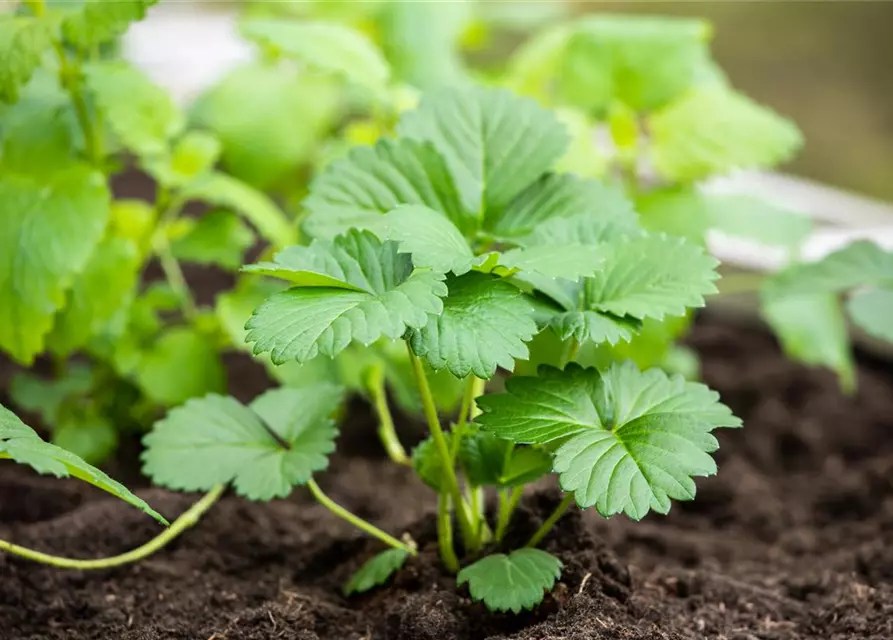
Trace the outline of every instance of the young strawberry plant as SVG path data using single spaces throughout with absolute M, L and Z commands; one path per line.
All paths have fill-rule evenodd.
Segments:
M 645 319 L 683 315 L 714 291 L 716 261 L 695 243 L 642 229 L 626 199 L 606 184 L 550 169 L 565 154 L 569 138 L 552 113 L 507 91 L 471 86 L 434 91 L 399 119 L 396 137 L 354 149 L 323 171 L 311 184 L 304 230 L 315 238 L 309 245 L 295 245 L 243 270 L 284 281 L 287 287 L 264 300 L 248 319 L 246 340 L 277 364 L 337 357 L 352 346 L 402 341 L 413 370 L 430 434 L 413 452 L 412 465 L 437 496 L 439 550 L 445 568 L 491 609 L 518 611 L 538 603 L 560 574 L 561 561 L 537 547 L 572 503 L 608 516 L 622 512 L 637 520 L 652 510 L 666 514 L 672 499 L 693 499 L 695 477 L 714 473 L 712 429 L 741 424 L 707 387 L 661 371 L 619 362 L 601 370 L 574 363 L 580 345 L 618 342 L 636 335 Z M 337 435 L 333 419 L 343 390 L 319 383 L 267 392 L 247 406 L 220 394 L 193 399 L 168 414 L 145 439 L 144 470 L 157 484 L 181 490 L 208 490 L 230 482 L 238 494 L 259 501 L 287 495 L 295 485 L 305 485 L 322 504 L 392 548 L 366 564 L 344 589 L 361 592 L 383 582 L 417 551 L 415 541 L 388 533 L 333 504 L 312 478 L 325 468 Z M 523 488 L 553 471 L 566 495 L 523 548 L 503 548 Z M 529 357 L 528 342 L 544 330 L 555 335 L 554 366 L 542 365 L 535 376 L 510 377 L 504 394 L 482 395 L 486 381 Z M 447 429 L 432 392 L 426 367 L 461 378 L 464 391 L 456 422 Z M 497 491 L 497 512 L 487 512 L 486 490 Z

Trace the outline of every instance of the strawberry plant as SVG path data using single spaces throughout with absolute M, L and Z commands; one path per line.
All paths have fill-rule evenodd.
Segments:
M 638 519 L 695 497 L 695 478 L 715 473 L 716 428 L 741 426 L 716 393 L 696 381 L 692 357 L 675 344 L 706 297 L 717 292 L 718 262 L 705 250 L 709 233 L 719 231 L 785 247 L 792 265 L 760 283 L 767 316 L 793 356 L 836 367 L 845 380 L 848 352 L 840 295 L 852 320 L 877 337 L 889 339 L 893 256 L 870 243 L 857 243 L 816 263 L 799 263 L 796 248 L 810 229 L 800 216 L 751 198 L 719 196 L 703 188 L 704 179 L 743 168 L 769 168 L 792 156 L 801 138 L 793 124 L 733 90 L 708 55 L 709 27 L 699 21 L 601 16 L 546 30 L 519 49 L 495 87 L 473 80 L 449 41 L 461 30 L 452 22 L 443 41 L 430 43 L 431 77 L 394 41 L 381 52 L 367 36 L 342 24 L 250 12 L 241 27 L 263 56 L 226 77 L 187 114 L 135 69 L 105 57 L 103 46 L 144 14 L 148 1 L 69 7 L 33 2 L 0 24 L 11 36 L 0 55 L 11 63 L 0 81 L 2 140 L 0 199 L 8 209 L 0 289 L 11 302 L 0 314 L 0 347 L 24 365 L 45 353 L 56 371 L 52 381 L 21 375 L 10 390 L 16 405 L 39 414 L 59 444 L 99 460 L 115 446 L 115 424 L 144 423 L 169 409 L 144 438 L 143 471 L 159 486 L 208 494 L 153 541 L 120 557 L 76 562 L 1 543 L 4 550 L 60 566 L 98 569 L 146 557 L 196 521 L 227 488 L 252 501 L 282 498 L 304 485 L 320 504 L 387 546 L 343 585 L 346 595 L 381 586 L 419 550 L 416 540 L 366 521 L 333 501 L 313 478 L 329 466 L 347 393 L 365 394 L 376 413 L 382 446 L 395 463 L 413 468 L 436 502 L 438 551 L 445 570 L 494 612 L 535 607 L 561 575 L 562 561 L 539 546 L 571 506 Z M 46 472 L 81 477 L 162 519 L 131 494 L 72 454 L 44 441 L 3 408 L 0 454 Z M 246 403 L 226 394 L 220 350 L 248 349 L 282 385 Z M 524 488 L 552 473 L 564 496 L 525 541 L 512 534 Z M 209 309 L 194 300 L 180 262 L 208 264 L 240 273 Z M 108 183 L 124 158 L 131 159 L 158 184 L 154 203 L 113 198 Z M 395 430 L 392 403 L 425 419 L 428 436 L 409 453 Z M 383 33 L 406 32 L 422 10 L 407 3 L 378 15 Z M 268 245 L 257 260 L 241 267 L 258 234 Z M 197 218 L 180 215 L 193 200 L 212 206 Z M 302 120 L 293 113 L 310 93 L 317 98 Z M 157 262 L 164 280 L 152 282 L 145 272 Z

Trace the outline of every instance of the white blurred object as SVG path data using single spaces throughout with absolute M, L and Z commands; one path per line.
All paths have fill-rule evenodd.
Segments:
M 131 26 L 121 43 L 123 57 L 142 69 L 154 82 L 168 91 L 180 105 L 186 106 L 205 90 L 220 80 L 228 71 L 254 58 L 256 49 L 240 37 L 238 30 L 238 3 L 223 5 L 199 2 L 178 2 L 166 1 L 153 6 L 144 20 Z

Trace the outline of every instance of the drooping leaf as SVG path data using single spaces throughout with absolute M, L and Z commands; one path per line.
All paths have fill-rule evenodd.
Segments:
M 774 296 L 788 295 L 843 292 L 860 286 L 893 285 L 893 252 L 883 250 L 876 244 L 868 240 L 858 240 L 816 262 L 796 264 L 776 274 L 767 285 Z
M 210 490 L 215 484 L 232 482 L 237 493 L 251 500 L 263 501 L 287 496 L 293 487 L 307 482 L 314 473 L 328 467 L 328 455 L 334 451 L 337 432 L 332 416 L 340 404 L 343 392 L 338 387 L 322 384 L 298 389 L 276 389 L 261 395 L 247 407 L 232 398 L 213 394 L 190 400 L 184 405 L 169 412 L 144 439 L 143 470 L 156 484 L 183 491 Z
M 847 310 L 854 323 L 874 337 L 893 342 L 893 288 L 874 288 L 855 292 L 847 302 Z
M 490 611 L 511 611 L 517 614 L 523 609 L 531 609 L 542 601 L 545 593 L 551 591 L 555 582 L 560 576 L 563 565 L 559 559 L 542 550 L 524 547 L 509 554 L 492 554 L 462 569 L 457 576 L 457 582 L 460 586 L 467 583 L 473 600 L 483 601 Z
M 530 100 L 500 89 L 467 86 L 434 91 L 424 96 L 418 109 L 404 114 L 398 125 L 400 135 L 432 142 L 443 155 L 458 187 L 465 210 L 479 218 L 495 214 L 503 209 L 528 185 L 550 169 L 563 154 L 570 140 L 565 129 L 551 113 Z
M 341 111 L 338 102 L 337 80 L 296 74 L 291 65 L 252 62 L 233 69 L 218 83 L 198 98 L 191 111 L 191 118 L 197 124 L 214 132 L 222 142 L 222 164 L 231 175 L 259 189 L 265 189 L 279 182 L 302 165 L 310 163 L 320 141 L 337 120 Z
M 632 204 L 622 191 L 595 180 L 583 179 L 571 174 L 550 173 L 543 176 L 520 193 L 507 208 L 495 212 L 487 217 L 485 228 L 499 238 L 516 238 L 526 236 L 534 231 L 545 222 L 584 215 L 590 218 L 611 222 L 622 227 L 635 227 L 637 223 Z
M 225 370 L 214 341 L 190 327 L 175 327 L 162 334 L 141 357 L 135 371 L 137 384 L 150 399 L 165 406 L 175 406 L 191 398 L 206 394 L 224 392 L 226 385 Z
M 352 28 L 332 22 L 308 21 L 301 22 L 276 19 L 252 19 L 242 23 L 242 31 L 248 38 L 275 49 L 284 55 L 316 69 L 341 75 L 349 81 L 374 91 L 384 91 L 390 76 L 390 68 L 379 50 L 364 34 Z
M 149 7 L 156 4 L 158 0 L 115 0 L 111 2 L 90 0 L 80 3 L 74 3 L 74 8 L 63 17 L 62 32 L 66 40 L 84 51 L 90 51 L 92 47 L 115 39 L 124 34 L 131 24 L 144 18 Z
M 778 338 L 785 353 L 789 357 L 809 365 L 828 367 L 837 374 L 842 388 L 851 392 L 855 387 L 855 365 L 849 343 L 845 318 L 841 304 L 835 295 L 826 293 L 789 295 L 775 295 L 768 291 L 763 291 L 761 313 Z
M 116 313 L 127 306 L 137 283 L 141 261 L 138 249 L 132 241 L 124 238 L 107 237 L 97 246 L 80 275 L 76 277 L 67 297 L 67 304 L 56 317 L 53 328 L 47 339 L 47 345 L 54 352 L 66 357 L 85 345 L 90 338 L 111 322 Z
M 141 510 L 166 526 L 167 521 L 144 501 L 132 493 L 123 486 L 70 452 L 42 440 L 35 431 L 26 425 L 16 415 L 0 405 L 0 458 L 9 458 L 21 464 L 25 464 L 42 474 L 50 474 L 60 477 L 75 477 L 109 493 Z
M 0 102 L 13 103 L 18 101 L 20 88 L 27 84 L 35 70 L 40 66 L 43 53 L 50 47 L 51 42 L 49 24 L 42 20 L 30 17 L 8 16 L 0 16 Z
M 84 66 L 85 82 L 95 99 L 98 107 L 106 117 L 111 128 L 125 147 L 142 156 L 158 155 L 166 152 L 172 139 L 185 128 L 185 117 L 167 93 L 160 87 L 154 84 L 138 69 L 122 61 L 101 61 Z
M 605 517 L 623 512 L 636 521 L 652 510 L 666 514 L 672 499 L 693 500 L 696 487 L 691 477 L 715 474 L 715 463 L 709 454 L 719 446 L 710 431 L 717 427 L 738 427 L 741 423 L 708 387 L 653 369 L 642 372 L 631 363 L 615 364 L 602 375 L 595 369 L 569 365 L 564 371 L 542 366 L 539 378 L 511 378 L 506 385 L 507 394 L 484 396 L 477 401 L 484 413 L 475 420 L 484 429 L 513 442 L 543 444 L 558 441 L 553 470 L 558 473 L 563 490 L 574 493 L 577 504 L 584 508 L 593 506 Z
M 329 238 L 345 232 L 351 228 L 374 228 L 381 223 L 381 215 L 403 204 L 422 205 L 441 213 L 463 230 L 468 227 L 467 215 L 460 201 L 457 188 L 443 158 L 431 144 L 405 139 L 381 140 L 372 147 L 357 147 L 351 150 L 346 157 L 331 164 L 311 184 L 310 195 L 302 204 L 309 214 L 305 224 L 306 230 L 315 238 Z
M 438 314 L 442 309 L 441 297 L 447 294 L 442 275 L 425 270 L 413 270 L 410 257 L 398 253 L 397 243 L 382 242 L 369 232 L 352 231 L 331 241 L 317 241 L 308 248 L 294 248 L 278 256 L 277 276 L 299 285 L 274 295 L 256 309 L 248 323 L 247 341 L 255 343 L 254 353 L 270 352 L 274 364 L 292 360 L 304 362 L 320 354 L 334 357 L 352 342 L 368 345 L 383 337 L 400 338 L 408 328 L 420 328 L 428 322 L 429 314 Z
M 76 275 L 83 270 L 107 223 L 109 215 L 109 192 L 102 174 L 82 165 L 75 165 L 40 181 L 7 174 L 0 178 L 0 268 L 0 344 L 14 359 L 27 364 L 43 349 L 44 339 L 51 327 L 54 314 L 64 303 L 64 294 Z
M 436 370 L 446 368 L 455 376 L 463 378 L 470 373 L 484 379 L 492 377 L 498 367 L 512 370 L 515 359 L 525 359 L 528 352 L 525 344 L 537 333 L 532 304 L 522 292 L 506 281 L 475 272 L 447 279 L 449 293 L 443 301 L 442 314 L 429 316 L 426 326 L 412 329 L 409 340 L 413 351 Z
M 251 229 L 235 215 L 225 210 L 217 210 L 206 213 L 196 222 L 189 221 L 189 227 L 185 234 L 175 240 L 171 244 L 172 253 L 178 260 L 203 264 L 214 264 L 226 269 L 237 270 L 242 263 L 244 252 L 254 244 L 255 237 Z
M 397 571 L 402 568 L 409 556 L 408 552 L 403 549 L 392 548 L 376 555 L 366 562 L 350 579 L 344 586 L 342 590 L 345 596 L 355 593 L 363 593 L 383 584 Z
M 198 200 L 234 211 L 245 218 L 249 222 L 274 246 L 286 246 L 293 243 L 297 238 L 297 228 L 267 195 L 232 177 L 222 173 L 213 172 L 198 179 L 183 190 L 182 195 L 190 199 Z
M 654 114 L 650 121 L 653 143 L 652 155 L 656 170 L 661 176 L 674 181 L 692 182 L 717 174 L 725 174 L 737 169 L 761 169 L 770 168 L 791 158 L 802 144 L 801 134 L 794 124 L 742 95 L 726 89 L 707 88 L 693 91 Z

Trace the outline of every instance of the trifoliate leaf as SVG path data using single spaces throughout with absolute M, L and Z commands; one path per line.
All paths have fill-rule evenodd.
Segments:
M 457 582 L 460 586 L 467 583 L 473 600 L 483 601 L 490 611 L 511 611 L 517 614 L 523 609 L 531 609 L 542 601 L 545 593 L 551 591 L 555 582 L 560 576 L 563 565 L 559 559 L 542 550 L 524 547 L 509 554 L 492 554 L 462 569 L 457 576 Z
M 443 158 L 431 144 L 405 139 L 381 140 L 372 147 L 356 147 L 344 158 L 332 163 L 311 184 L 310 195 L 302 204 L 309 214 L 304 227 L 315 238 L 329 238 L 345 232 L 351 228 L 365 228 L 376 229 L 381 222 L 381 215 L 403 204 L 424 205 L 443 214 L 463 231 L 469 226 L 468 218 L 459 198 L 456 186 Z
M 18 101 L 20 88 L 27 84 L 35 70 L 39 67 L 44 51 L 50 47 L 51 42 L 49 25 L 45 21 L 31 17 L 7 16 L 0 17 L 0 102 L 13 103 Z
M 342 592 L 346 595 L 365 592 L 385 583 L 395 572 L 402 568 L 409 556 L 408 552 L 403 549 L 392 548 L 376 555 L 365 563 L 350 579 L 343 587 Z
M 307 361 L 320 354 L 334 357 L 352 342 L 368 345 L 383 337 L 400 338 L 408 328 L 419 328 L 428 324 L 429 314 L 439 314 L 444 306 L 440 299 L 448 293 L 442 275 L 425 270 L 413 270 L 409 255 L 399 254 L 396 242 L 382 242 L 369 232 L 352 231 L 331 241 L 317 241 L 306 249 L 294 248 L 282 254 L 276 275 L 300 285 L 272 296 L 255 310 L 247 325 L 247 341 L 255 343 L 254 353 L 271 352 L 272 361 L 278 364 L 288 360 Z
M 284 179 L 299 167 L 310 162 L 321 140 L 340 115 L 338 85 L 336 80 L 296 73 L 292 65 L 252 62 L 234 69 L 207 92 L 198 98 L 191 111 L 191 117 L 197 124 L 214 132 L 222 142 L 222 164 L 231 175 L 259 189 L 265 190 Z
M 787 295 L 843 292 L 860 286 L 887 285 L 893 284 L 893 252 L 883 250 L 876 244 L 867 240 L 861 240 L 852 243 L 816 262 L 796 264 L 776 274 L 767 285 L 774 296 Z
M 663 178 L 683 182 L 692 182 L 718 174 L 726 174 L 737 169 L 761 169 L 770 168 L 791 158 L 802 144 L 802 135 L 792 122 L 759 105 L 742 95 L 729 90 L 708 88 L 693 91 L 654 115 L 650 120 L 650 127 L 653 137 L 652 155 L 656 170 Z
M 109 124 L 117 137 L 125 147 L 141 156 L 159 155 L 167 152 L 171 140 L 185 128 L 185 117 L 167 93 L 160 87 L 154 84 L 138 69 L 122 61 L 104 61 L 86 65 L 84 69 L 86 85 L 92 93 L 98 107 L 107 118 Z
M 176 406 L 188 399 L 210 393 L 224 391 L 226 386 L 226 372 L 213 339 L 189 327 L 177 327 L 171 329 L 158 338 L 141 357 L 136 372 L 136 383 L 150 399 L 165 406 Z
M 84 51 L 88 51 L 95 46 L 115 39 L 124 34 L 132 22 L 139 21 L 144 18 L 149 7 L 156 4 L 158 0 L 116 0 L 112 2 L 98 1 L 88 1 L 79 4 L 63 18 L 62 31 L 66 40 Z
M 446 368 L 455 376 L 463 378 L 470 373 L 485 379 L 493 377 L 497 367 L 512 370 L 516 359 L 525 359 L 528 353 L 525 343 L 537 333 L 532 304 L 524 294 L 509 282 L 487 275 L 473 272 L 447 280 L 449 294 L 443 301 L 442 313 L 430 316 L 425 326 L 411 330 L 409 340 L 413 351 L 436 370 Z
M 366 36 L 357 30 L 335 23 L 304 21 L 300 22 L 277 19 L 252 19 L 242 23 L 242 30 L 246 37 L 276 50 L 282 54 L 316 69 L 341 75 L 349 81 L 374 91 L 384 91 L 390 75 L 390 69 L 382 54 Z
M 601 15 L 579 22 L 566 45 L 558 78 L 558 90 L 571 104 L 603 112 L 614 100 L 619 101 L 638 111 L 648 111 L 666 104 L 692 86 L 706 54 L 706 43 L 710 35 L 710 26 L 702 20 L 644 16 Z
M 243 261 L 243 253 L 255 243 L 255 236 L 251 229 L 235 215 L 227 211 L 219 210 L 206 213 L 195 223 L 190 224 L 186 233 L 171 243 L 171 250 L 178 260 L 203 264 L 214 264 L 226 269 L 237 270 Z
M 620 227 L 636 228 L 637 220 L 632 204 L 619 189 L 591 179 L 582 179 L 572 174 L 546 174 L 519 194 L 508 207 L 489 216 L 485 222 L 488 231 L 500 238 L 516 238 L 526 236 L 538 229 L 540 225 L 554 220 L 581 216 L 606 222 L 610 221 Z
M 670 499 L 693 500 L 696 487 L 691 477 L 715 474 L 716 466 L 709 454 L 719 446 L 710 431 L 717 427 L 738 427 L 741 423 L 718 399 L 718 395 L 703 385 L 686 381 L 680 376 L 669 376 L 658 368 L 641 372 L 631 363 L 615 364 L 602 375 L 597 369 L 569 365 L 564 371 L 541 366 L 539 378 L 514 377 L 506 383 L 507 394 L 483 396 L 477 401 L 484 413 L 475 420 L 484 429 L 514 442 L 543 444 L 560 440 L 552 469 L 559 474 L 562 489 L 575 492 L 576 503 L 584 508 L 593 506 L 606 517 L 623 512 L 638 521 L 652 509 L 664 514 L 670 509 Z
M 512 441 L 505 440 L 485 431 L 478 431 L 463 438 L 459 454 L 463 469 L 470 483 L 477 486 L 495 486 L 500 488 L 522 486 L 534 481 L 551 471 L 552 463 L 551 455 L 542 449 L 516 446 Z
M 847 311 L 855 324 L 874 337 L 893 342 L 893 289 L 887 288 L 875 288 L 856 292 L 849 299 L 847 303 Z
M 0 405 L 0 458 L 8 458 L 31 467 L 40 474 L 50 474 L 60 477 L 75 477 L 115 496 L 148 514 L 159 522 L 166 525 L 167 521 L 144 501 L 133 494 L 122 485 L 75 455 L 57 446 L 47 443 L 40 438 L 35 431 L 26 425 L 12 412 Z
M 139 250 L 132 240 L 123 238 L 107 237 L 97 246 L 83 270 L 75 279 L 67 297 L 67 304 L 56 317 L 53 328 L 47 339 L 47 345 L 55 353 L 66 357 L 86 344 L 90 338 L 104 328 L 120 310 L 126 309 L 137 283 L 142 262 Z
M 809 365 L 828 367 L 837 374 L 841 387 L 846 391 L 852 391 L 856 384 L 854 359 L 850 348 L 846 323 L 841 303 L 834 294 L 824 293 L 788 295 L 775 295 L 767 289 L 762 292 L 762 315 L 778 338 L 786 356 Z
M 274 246 L 287 246 L 297 240 L 297 228 L 267 195 L 232 177 L 222 173 L 213 172 L 198 179 L 183 190 L 182 195 L 187 198 L 202 201 L 235 211 L 249 222 Z
M 95 246 L 101 238 L 109 216 L 109 193 L 103 174 L 78 164 L 39 181 L 12 175 L 0 177 L 0 267 L 0 346 L 15 359 L 28 365 L 43 348 L 44 338 L 51 327 L 54 314 L 64 304 L 64 293 L 74 278 L 85 266 Z
M 432 142 L 443 155 L 458 186 L 465 209 L 479 218 L 499 212 L 533 181 L 549 170 L 565 151 L 569 138 L 564 128 L 551 113 L 530 100 L 501 89 L 468 86 L 434 91 L 425 96 L 417 110 L 405 113 L 398 125 L 400 135 Z
M 237 493 L 249 499 L 263 501 L 287 496 L 294 486 L 306 483 L 314 473 L 328 467 L 328 455 L 334 451 L 337 432 L 332 416 L 340 404 L 343 392 L 337 387 L 323 384 L 299 389 L 278 389 L 265 393 L 246 407 L 233 398 L 213 394 L 190 400 L 184 405 L 169 412 L 144 439 L 143 470 L 155 483 L 172 489 L 188 491 L 208 490 L 217 484 L 232 482 Z
M 708 195 L 706 201 L 712 228 L 732 236 L 744 238 L 768 245 L 790 247 L 798 247 L 809 235 L 813 226 L 811 218 L 807 215 L 790 210 L 758 198 L 744 195 Z

